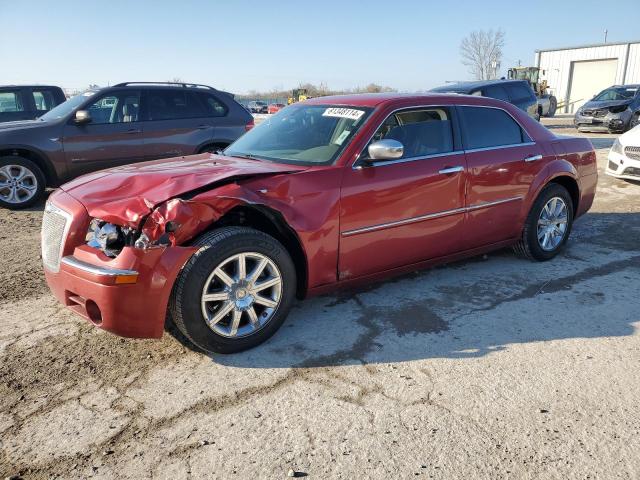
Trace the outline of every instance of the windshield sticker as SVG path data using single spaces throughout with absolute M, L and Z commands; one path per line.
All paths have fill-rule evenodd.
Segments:
M 346 108 L 340 108 L 332 107 L 326 109 L 322 115 L 328 117 L 333 117 L 346 118 L 351 119 L 356 121 L 360 119 L 365 112 L 361 110 L 352 109 Z
M 342 145 L 342 144 L 347 137 L 348 137 L 351 132 L 348 130 L 344 130 L 338 137 L 334 142 L 334 144 L 338 145 Z

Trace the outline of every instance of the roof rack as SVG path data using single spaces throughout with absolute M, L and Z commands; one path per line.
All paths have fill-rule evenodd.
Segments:
M 114 87 L 123 87 L 133 85 L 171 85 L 180 86 L 184 88 L 202 88 L 212 90 L 217 90 L 214 88 L 206 85 L 200 84 L 187 83 L 177 82 L 125 82 L 114 85 Z

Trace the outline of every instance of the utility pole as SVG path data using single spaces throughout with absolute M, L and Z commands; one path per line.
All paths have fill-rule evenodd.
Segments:
M 604 43 L 607 43 L 608 30 L 606 28 L 604 31 Z

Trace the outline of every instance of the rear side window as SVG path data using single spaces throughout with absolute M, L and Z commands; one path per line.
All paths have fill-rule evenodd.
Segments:
M 198 92 L 194 93 L 199 97 L 201 102 L 204 107 L 206 112 L 206 116 L 211 117 L 221 117 L 227 115 L 227 107 L 220 101 L 212 95 L 207 93 Z
M 35 105 L 36 111 L 49 111 L 57 105 L 55 98 L 53 94 L 50 90 L 33 90 L 32 93 Z
M 21 98 L 20 94 L 17 92 L 0 92 L 0 113 L 15 112 L 19 112 L 24 111 L 24 107 Z
M 462 120 L 465 139 L 465 149 L 471 149 L 497 147 L 517 144 L 530 141 L 530 139 L 520 126 L 506 111 L 497 108 L 475 107 L 460 107 L 462 114 Z
M 177 88 L 172 90 L 149 90 L 146 94 L 146 108 L 148 120 L 161 120 L 182 119 L 203 117 L 207 116 L 204 107 L 193 92 L 188 92 Z
M 403 158 L 411 158 L 451 152 L 454 150 L 451 118 L 448 109 L 443 107 L 431 107 L 400 112 L 393 114 L 386 119 L 373 137 L 372 141 L 384 139 L 391 139 L 396 140 L 403 144 L 404 148 Z
M 524 101 L 532 99 L 534 95 L 531 89 L 528 88 L 524 85 L 519 83 L 515 84 L 508 85 L 509 94 L 512 100 L 512 101 L 516 102 L 520 101 Z
M 503 86 L 497 85 L 487 86 L 484 90 L 484 96 L 505 101 L 509 102 L 510 98 Z

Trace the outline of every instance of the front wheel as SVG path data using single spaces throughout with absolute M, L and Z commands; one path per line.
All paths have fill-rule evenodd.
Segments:
M 296 271 L 290 256 L 283 246 L 274 238 L 262 232 L 247 227 L 226 227 L 203 234 L 193 245 L 200 247 L 183 268 L 174 286 L 170 303 L 170 311 L 175 325 L 188 339 L 205 351 L 220 353 L 234 353 L 256 346 L 271 337 L 283 323 L 294 300 L 296 283 Z
M 632 129 L 640 125 L 640 112 L 638 112 L 634 114 L 630 121 L 629 129 Z
M 45 185 L 46 181 L 44 175 L 38 166 L 30 160 L 25 158 L 14 156 L 8 156 L 6 157 L 0 157 L 0 207 L 12 209 L 18 209 L 30 207 L 41 198 L 45 190 Z
M 551 183 L 544 188 L 532 206 L 523 229 L 521 240 L 514 247 L 515 252 L 524 257 L 540 261 L 548 260 L 556 256 L 564 246 L 570 234 L 574 215 L 573 202 L 567 190 L 559 184 Z

